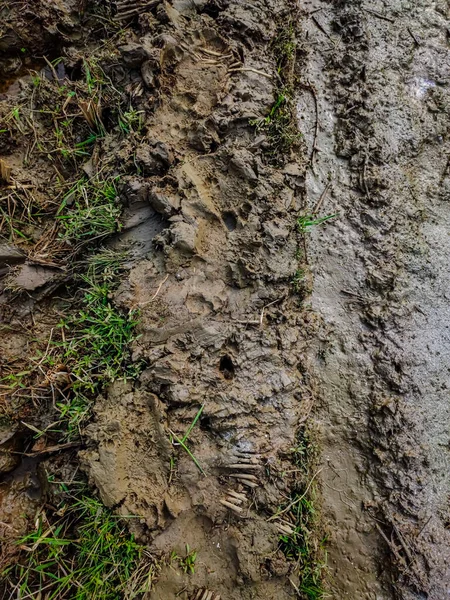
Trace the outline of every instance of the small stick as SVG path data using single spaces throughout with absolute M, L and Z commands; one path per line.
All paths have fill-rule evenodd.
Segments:
M 287 534 L 289 535 L 293 533 L 293 529 L 287 526 L 277 523 L 276 525 L 279 532 L 282 533 Z
M 158 295 L 163 285 L 167 280 L 169 276 L 169 274 L 167 274 L 163 281 L 160 283 L 156 292 L 149 301 L 143 302 L 144 303 L 139 303 L 139 306 L 144 306 L 152 302 Z
M 308 16 L 311 16 L 317 13 L 322 11 L 323 10 L 325 9 L 323 8 L 324 7 L 313 10 L 308 13 L 307 12 Z
M 224 464 L 225 468 L 240 470 L 260 470 L 260 465 L 251 464 L 235 463 L 236 464 L 225 465 Z
M 247 497 L 243 494 L 236 492 L 233 490 L 228 490 L 227 494 L 243 501 L 247 501 Z
M 366 154 L 363 166 L 362 175 L 362 179 L 364 190 L 368 199 L 370 199 L 370 195 L 368 185 L 367 186 L 366 174 L 368 159 L 367 155 Z
M 232 473 L 228 476 L 244 480 L 253 481 L 257 482 L 258 480 L 258 478 L 256 476 L 248 474 L 236 473 Z
M 113 18 L 113 20 L 121 20 L 125 18 L 132 17 L 156 6 L 162 1 L 160 0 L 154 0 L 149 2 L 144 5 L 136 5 L 129 9 L 122 12 L 120 12 L 123 8 L 127 9 L 130 4 L 126 2 L 121 3 L 119 7 L 119 11 Z
M 416 537 L 417 539 L 420 536 L 431 520 L 432 519 L 432 515 L 431 514 L 428 520 L 427 520 L 420 530 Z
M 313 170 L 313 166 L 315 154 L 319 149 L 317 145 L 317 141 L 319 132 L 319 111 L 317 95 L 315 90 L 313 86 L 309 83 L 303 86 L 308 90 L 309 90 L 313 98 L 315 110 L 315 125 L 313 143 L 311 152 L 309 160 L 309 165 Z
M 381 535 L 397 559 L 408 571 L 409 572 L 408 566 L 405 560 L 399 553 L 397 548 L 393 542 L 389 540 L 389 539 L 386 535 L 382 529 L 378 524 L 379 523 L 375 523 L 375 525 Z
M 414 564 L 414 560 L 412 556 L 411 551 L 403 536 L 399 530 L 396 526 L 392 520 L 392 525 L 397 536 L 406 555 L 410 562 L 410 564 Z
M 440 181 L 440 185 L 442 185 L 445 179 L 449 169 L 450 165 L 450 155 L 447 159 L 446 164 L 441 177 Z
M 304 499 L 316 477 L 320 474 L 323 469 L 323 467 L 321 467 L 314 475 L 311 479 L 304 493 L 298 498 L 289 504 L 286 508 L 269 518 L 268 521 L 270 521 L 289 511 L 290 510 L 303 499 Z
M 327 194 L 331 184 L 328 182 L 321 195 L 318 202 L 317 203 L 313 210 L 313 215 L 316 215 L 323 203 Z
M 236 505 L 239 506 L 244 502 L 243 500 L 232 495 L 228 492 L 227 494 L 227 498 L 229 502 L 231 502 Z
M 391 23 L 395 23 L 395 20 L 389 17 L 378 12 L 368 8 L 364 8 L 365 11 L 382 20 L 383 20 L 387 21 Z
M 407 30 L 409 34 L 413 40 L 416 46 L 418 47 L 422 44 L 421 43 L 409 27 L 408 26 Z
M 257 485 L 259 484 L 239 478 L 238 477 L 238 481 L 239 481 L 244 485 L 252 489 L 253 489 L 259 486 Z
M 35 452 L 27 453 L 23 452 L 11 451 L 0 449 L 0 453 L 7 454 L 11 454 L 24 456 L 29 457 L 34 457 L 45 454 L 49 453 L 53 453 L 79 446 L 82 445 L 78 442 L 70 442 L 55 446 L 51 446 L 47 447 L 42 450 Z
M 341 293 L 358 298 L 362 300 L 367 300 L 363 296 L 357 293 L 351 291 L 349 290 L 343 289 L 342 288 Z
M 218 57 L 221 57 L 226 56 L 222 54 L 222 53 L 211 50 L 202 47 L 198 49 L 207 54 Z
M 253 464 L 259 464 L 258 458 L 259 460 L 260 456 L 258 455 L 255 456 L 255 453 L 251 454 L 236 452 L 237 453 L 232 453 L 232 456 L 237 459 L 241 458 L 245 460 L 247 462 Z
M 311 16 L 311 18 L 314 23 L 321 32 L 330 40 L 334 47 L 335 45 L 336 47 L 336 43 L 333 39 L 320 23 L 315 16 Z
M 260 319 L 260 323 L 261 327 L 263 325 L 263 321 L 265 309 L 281 301 L 286 297 L 284 296 L 282 296 L 282 297 L 276 300 L 275 300 L 264 306 L 261 312 Z
M 53 64 L 46 58 L 48 57 L 43 56 L 44 59 L 47 64 L 51 70 L 53 74 L 53 76 L 58 86 L 61 87 L 59 79 Z
M 242 513 L 243 509 L 225 500 L 220 500 L 220 503 L 230 509 L 238 513 L 238 514 Z

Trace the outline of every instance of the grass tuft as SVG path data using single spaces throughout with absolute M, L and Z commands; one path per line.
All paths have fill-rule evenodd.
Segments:
M 337 213 L 329 215 L 319 218 L 317 218 L 311 215 L 305 215 L 298 217 L 297 222 L 298 229 L 300 233 L 304 233 L 308 231 L 312 227 L 319 225 L 325 222 L 337 217 L 339 215 Z
M 292 96 L 287 88 L 278 91 L 276 100 L 267 116 L 261 119 L 253 120 L 249 123 L 256 126 L 257 131 L 264 131 L 267 135 L 269 141 L 270 147 L 268 154 L 275 162 L 279 162 L 284 155 L 288 154 L 292 147 L 296 144 L 300 143 L 302 137 L 292 113 L 293 113 Z
M 195 574 L 195 565 L 197 558 L 197 554 L 198 554 L 196 550 L 191 550 L 188 544 L 186 544 L 186 552 L 184 557 L 179 556 L 175 550 L 170 554 L 170 562 L 172 563 L 177 562 L 179 566 L 184 573 Z
M 281 164 L 289 154 L 291 150 L 302 142 L 303 137 L 298 128 L 295 111 L 295 91 L 297 78 L 295 74 L 298 50 L 298 44 L 294 25 L 292 22 L 281 27 L 272 42 L 271 49 L 276 61 L 278 80 L 278 85 L 275 92 L 275 100 L 269 112 L 265 117 L 250 121 L 251 125 L 255 126 L 258 131 L 266 132 L 269 144 L 267 155 L 270 161 L 275 164 Z
M 67 436 L 71 437 L 79 430 L 81 423 L 89 414 L 92 401 L 105 385 L 121 378 L 134 378 L 139 375 L 142 365 L 131 361 L 131 344 L 136 338 L 135 329 L 139 321 L 139 314 L 137 310 L 122 311 L 115 306 L 111 298 L 114 274 L 120 267 L 120 257 L 107 250 L 89 259 L 88 275 L 80 277 L 85 287 L 81 308 L 78 313 L 72 314 L 61 322 L 62 338 L 60 345 L 62 352 L 62 363 L 66 365 L 72 379 L 72 386 L 63 401 L 56 404 L 67 427 Z
M 58 212 L 57 217 L 61 223 L 63 231 L 60 233 L 61 239 L 73 241 L 92 240 L 107 236 L 120 230 L 120 217 L 122 209 L 118 201 L 118 195 L 116 187 L 117 178 L 107 181 L 96 181 L 78 180 L 65 196 Z
M 3 579 L 8 581 L 12 588 L 9 598 L 39 598 L 44 597 L 48 600 L 117 600 L 136 598 L 150 590 L 155 570 L 153 562 L 143 546 L 137 543 L 121 521 L 97 499 L 83 494 L 78 497 L 67 495 L 54 514 L 64 515 L 52 523 L 43 513 L 38 517 L 36 530 L 21 538 L 18 543 L 22 551 L 18 563 L 2 573 Z
M 287 559 L 297 564 L 300 582 L 299 589 L 306 600 L 321 600 L 326 597 L 323 585 L 323 571 L 325 567 L 324 557 L 320 560 L 318 555 L 323 554 L 323 548 L 327 538 L 324 538 L 318 546 L 316 538 L 316 530 L 317 512 L 315 506 L 316 497 L 313 488 L 305 497 L 299 492 L 294 492 L 291 497 L 292 508 L 289 515 L 294 522 L 293 533 L 280 536 L 280 546 Z
M 325 548 L 327 537 L 320 534 L 320 496 L 316 481 L 321 469 L 316 470 L 315 475 L 311 474 L 317 467 L 319 452 L 311 432 L 303 426 L 298 432 L 295 445 L 291 450 L 291 459 L 296 468 L 296 480 L 293 485 L 289 502 L 279 508 L 276 514 L 272 516 L 270 520 L 277 520 L 284 525 L 285 532 L 280 536 L 280 548 L 288 560 L 295 564 L 296 572 L 299 578 L 299 597 L 305 600 L 323 600 L 326 596 L 324 585 L 324 574 L 326 567 L 326 552 Z

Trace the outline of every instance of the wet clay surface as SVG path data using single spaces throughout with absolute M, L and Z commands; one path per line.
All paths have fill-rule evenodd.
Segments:
M 314 206 L 326 189 L 323 211 L 340 214 L 334 223 L 310 233 L 310 262 L 315 274 L 312 306 L 324 319 L 324 329 L 313 350 L 316 374 L 321 382 L 324 506 L 334 532 L 329 558 L 335 598 L 425 598 L 440 600 L 450 595 L 449 468 L 448 436 L 450 419 L 448 397 L 449 308 L 447 296 L 448 272 L 448 152 L 449 52 L 447 32 L 449 13 L 447 3 L 431 2 L 307 2 L 309 38 L 312 50 L 307 74 L 317 88 L 319 129 L 314 173 L 308 174 L 307 187 L 310 206 Z M 302 96 L 299 102 L 300 124 L 304 118 L 311 133 L 317 116 L 310 99 Z M 388 568 L 392 560 L 397 566 L 397 575 Z

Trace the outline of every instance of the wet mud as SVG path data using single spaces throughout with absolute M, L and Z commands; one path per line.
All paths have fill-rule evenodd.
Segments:
M 324 328 L 313 349 L 314 370 L 320 382 L 320 418 L 323 434 L 323 478 L 324 512 L 329 516 L 334 538 L 329 551 L 335 598 L 445 598 L 449 596 L 450 569 L 448 437 L 449 426 L 448 383 L 448 303 L 446 299 L 448 276 L 448 234 L 447 227 L 449 56 L 447 31 L 449 14 L 446 3 L 409 2 L 370 3 L 350 2 L 305 2 L 311 51 L 307 77 L 316 84 L 319 122 L 315 168 L 307 177 L 308 202 L 313 206 L 322 198 L 325 212 L 340 214 L 334 222 L 311 233 L 309 250 L 315 280 L 311 306 L 323 317 Z M 313 132 L 316 112 L 309 98 L 300 98 L 299 115 Z
M 33 18 L 19 1 L 10 9 L 0 4 L 6 20 L 0 39 L 2 116 L 35 101 L 43 114 L 34 130 L 17 119 L 17 137 L 0 137 L 2 192 L 33 194 L 33 222 L 20 237 L 4 218 L 0 252 L 3 378 L 22 371 L 31 357 L 35 387 L 8 395 L 4 378 L 1 390 L 2 407 L 0 498 L 1 565 L 6 566 L 19 552 L 13 541 L 31 529 L 38 513 L 51 504 L 51 479 L 72 480 L 81 472 L 107 507 L 129 520 L 129 529 L 154 557 L 183 556 L 189 547 L 198 553 L 195 572 L 184 572 L 163 559 L 149 598 L 306 599 L 299 563 L 284 553 L 279 536 L 293 530 L 279 509 L 290 505 L 293 489 L 305 496 L 315 487 L 322 520 L 304 533 L 317 551 L 325 528 L 329 533 L 326 587 L 330 598 L 380 600 L 442 600 L 450 595 L 450 510 L 448 368 L 448 230 L 449 10 L 445 2 L 325 2 L 178 0 L 146 3 L 38 3 Z M 73 179 L 73 170 L 91 179 L 98 172 L 120 179 L 121 226 L 101 242 L 108 249 L 128 256 L 110 300 L 122 311 L 139 311 L 138 335 L 131 345 L 131 362 L 141 365 L 137 378 L 113 382 L 100 392 L 75 444 L 62 443 L 54 433 L 58 380 L 71 385 L 65 365 L 44 371 L 41 364 L 76 293 L 70 286 L 87 246 L 67 244 L 54 226 L 53 181 Z M 81 80 L 87 41 L 115 89 L 94 118 L 80 83 L 78 114 L 76 134 L 87 137 L 96 117 L 105 123 L 91 156 L 63 163 L 35 151 L 34 141 L 48 125 L 43 108 L 54 90 Z M 268 136 L 254 124 L 269 114 L 281 90 L 273 41 L 285 24 L 296 32 L 297 120 L 302 142 L 274 161 Z M 306 431 L 315 431 L 321 464 L 307 470 L 298 457 Z M 141 116 L 138 132 L 117 130 L 112 98 L 120 105 L 119 120 L 131 102 Z M 296 219 L 309 216 L 334 218 L 302 230 Z M 108 18 L 124 27 L 110 34 L 105 23 Z M 53 66 L 41 57 L 63 58 Z
M 132 347 L 132 361 L 145 366 L 137 380 L 110 384 L 95 402 L 90 422 L 83 424 L 79 453 L 69 447 L 69 457 L 77 456 L 78 466 L 107 508 L 129 518 L 129 528 L 153 556 L 165 557 L 150 598 L 206 597 L 280 599 L 296 597 L 301 584 L 296 563 L 281 552 L 280 535 L 294 530 L 276 511 L 289 503 L 294 483 L 307 494 L 308 474 L 293 465 L 292 449 L 312 407 L 312 390 L 306 367 L 306 353 L 316 320 L 289 286 L 299 266 L 297 216 L 303 207 L 306 160 L 302 153 L 273 162 L 267 159 L 269 141 L 250 124 L 270 112 L 277 88 L 276 62 L 269 45 L 283 19 L 293 20 L 294 3 L 274 2 L 194 2 L 154 3 L 154 10 L 133 12 L 134 26 L 124 32 L 111 57 L 103 55 L 104 69 L 118 86 L 122 76 L 133 101 L 145 117 L 145 128 L 137 144 L 108 130 L 94 158 L 81 165 L 88 177 L 97 170 L 121 174 L 120 197 L 124 207 L 121 230 L 104 242 L 108 249 L 127 252 L 127 264 L 111 300 L 124 310 L 139 310 L 138 336 Z M 83 252 L 59 242 L 51 259 L 39 249 L 49 234 L 45 226 L 28 230 L 26 240 L 14 238 L 2 247 L 4 273 L 2 299 L 8 341 L 1 347 L 8 377 L 33 349 L 34 339 L 48 340 L 47 351 L 68 297 L 65 287 L 71 276 L 70 266 Z M 33 411 L 20 387 L 7 401 L 6 417 L 12 420 L 14 407 L 30 430 L 45 432 L 43 448 L 54 443 L 51 426 L 55 418 L 55 377 L 71 378 L 64 365 L 37 378 L 39 412 Z M 62 58 L 63 72 L 40 72 L 39 90 L 76 80 L 81 61 L 78 48 L 69 47 Z M 6 529 L 19 517 L 8 513 L 15 475 L 26 463 L 7 465 L 1 509 Z M 48 490 L 39 488 L 27 510 L 17 507 L 27 517 L 16 537 L 31 527 L 38 508 L 49 501 Z M 167 557 L 184 555 L 188 547 L 198 552 L 195 572 L 175 571 Z M 42 198 L 45 178 L 52 180 L 51 164 L 31 159 L 29 167 Z M 14 178 L 19 176 L 23 149 L 7 139 L 6 158 Z M 54 469 L 52 457 L 45 456 L 39 468 L 45 476 Z M 23 81 L 19 93 L 26 96 L 34 82 Z M 86 120 L 90 118 L 86 98 L 80 105 Z M 189 430 L 189 452 L 182 445 Z M 22 444 L 17 452 L 29 454 L 29 448 Z M 57 162 L 57 174 L 67 174 Z M 188 428 L 202 411 L 195 428 Z M 13 102 L 9 86 L 6 103 Z

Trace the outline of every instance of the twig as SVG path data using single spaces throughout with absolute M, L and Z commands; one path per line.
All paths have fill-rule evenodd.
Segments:
M 357 293 L 352 292 L 348 290 L 343 289 L 341 290 L 340 290 L 343 294 L 357 298 L 362 301 L 366 301 L 366 298 Z
M 314 88 L 311 84 L 307 83 L 302 86 L 309 91 L 313 97 L 315 113 L 315 124 L 313 142 L 309 160 L 309 165 L 313 170 L 313 165 L 315 154 L 318 149 L 317 145 L 317 141 L 319 132 L 319 114 L 318 101 L 316 92 Z
M 118 3 L 118 12 L 113 18 L 114 21 L 120 20 L 133 17 L 154 7 L 158 5 L 163 0 L 153 0 L 142 5 L 131 6 L 132 2 L 124 2 Z
M 225 506 L 230 509 L 240 514 L 244 509 L 233 504 L 225 500 L 221 499 L 220 502 L 223 506 Z
M 321 32 L 330 40 L 334 47 L 335 45 L 336 47 L 336 43 L 330 35 L 324 28 L 320 23 L 315 16 L 311 16 L 311 18 L 314 23 Z
M 54 329 L 53 327 L 50 332 L 48 343 L 45 351 L 40 361 L 36 364 L 36 368 L 40 366 L 46 358 L 47 357 L 51 342 Z
M 48 60 L 46 56 L 43 56 L 44 59 L 48 66 L 51 70 L 55 81 L 58 86 L 61 87 L 59 78 L 53 64 Z
M 13 451 L 2 449 L 0 449 L 0 453 L 6 454 L 10 454 L 19 455 L 27 457 L 34 457 L 45 454 L 49 453 L 53 453 L 79 446 L 82 444 L 79 442 L 69 442 L 64 444 L 54 446 L 50 446 L 43 449 L 39 451 L 29 453 Z
M 391 23 L 395 23 L 395 20 L 383 14 L 368 8 L 364 8 L 365 11 L 382 20 L 384 20 Z
M 316 205 L 313 210 L 313 215 L 316 215 L 321 207 L 325 199 L 331 184 L 328 182 L 321 195 Z
M 407 30 L 409 34 L 413 40 L 414 42 L 417 47 L 421 45 L 421 43 L 409 27 L 408 26 Z
M 365 192 L 368 199 L 370 199 L 370 194 L 369 189 L 367 183 L 366 174 L 368 161 L 368 157 L 366 153 L 365 157 L 362 172 L 362 178 L 363 188 Z
M 293 582 L 291 578 L 289 578 L 289 581 L 293 587 L 298 596 L 299 598 L 301 594 L 301 592 L 298 586 Z M 320 10 L 322 9 L 317 9 Z
M 450 156 L 448 156 L 445 167 L 442 173 L 442 175 L 440 181 L 440 185 L 442 185 L 446 177 L 450 167 Z
M 396 558 L 403 567 L 409 572 L 408 566 L 404 558 L 399 553 L 397 548 L 394 543 L 390 540 L 389 539 L 382 529 L 378 523 L 375 523 L 375 525 L 381 535 L 393 553 Z
M 163 280 L 159 285 L 156 292 L 155 293 L 150 300 L 142 303 L 139 303 L 139 306 L 144 306 L 152 302 L 158 295 L 163 285 L 167 280 L 169 276 L 169 274 L 167 274 L 165 278 Z
M 209 48 L 200 47 L 199 50 L 207 54 L 214 56 L 223 58 L 232 56 L 232 54 L 225 55 L 225 54 L 215 51 L 208 49 Z
M 322 8 L 318 8 L 313 10 L 308 13 L 307 12 L 307 16 L 311 16 L 315 14 L 324 10 L 323 6 Z
M 431 520 L 433 515 L 430 515 L 430 516 L 423 526 L 422 527 L 416 537 L 417 539 L 420 536 Z
M 260 319 L 260 323 L 261 327 L 263 325 L 263 321 L 265 309 L 281 301 L 285 298 L 285 295 L 283 295 L 283 296 L 271 302 L 263 307 L 261 312 Z

